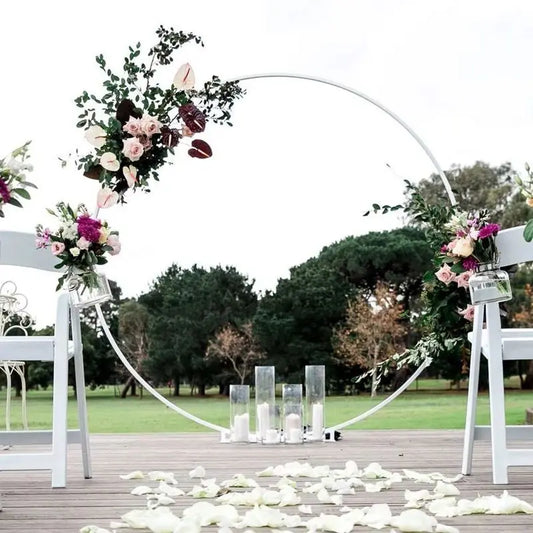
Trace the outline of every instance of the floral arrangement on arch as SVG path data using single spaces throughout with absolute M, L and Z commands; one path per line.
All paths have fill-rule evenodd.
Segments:
M 29 149 L 30 141 L 12 151 L 10 155 L 0 160 L 0 217 L 6 217 L 3 211 L 4 205 L 12 205 L 18 207 L 23 207 L 19 199 L 24 199 L 29 200 L 31 197 L 27 188 L 38 188 L 26 179 L 26 173 L 33 171 L 33 166 L 26 161 L 29 159 Z
M 78 158 L 76 162 L 78 167 L 87 177 L 99 180 L 104 190 L 98 197 L 98 207 L 108 207 L 118 202 L 123 202 L 123 193 L 129 189 L 139 189 L 148 193 L 151 180 L 159 180 L 158 171 L 180 145 L 187 145 L 189 155 L 194 158 L 204 159 L 212 156 L 212 149 L 206 141 L 195 136 L 204 132 L 208 120 L 230 124 L 230 111 L 235 100 L 243 95 L 243 91 L 236 82 L 223 82 L 215 75 L 199 89 L 195 89 L 195 75 L 190 64 L 185 63 L 177 70 L 171 82 L 170 75 L 162 86 L 155 81 L 158 68 L 170 65 L 173 61 L 172 54 L 184 45 L 191 42 L 204 46 L 201 38 L 193 34 L 165 28 L 161 25 L 156 32 L 159 41 L 141 58 L 141 43 L 129 47 L 129 53 L 124 59 L 121 75 L 113 72 L 102 55 L 96 56 L 96 62 L 107 78 L 103 81 L 104 94 L 97 96 L 84 91 L 74 102 L 83 111 L 79 114 L 77 126 L 85 129 L 85 137 L 93 147 L 92 151 Z
M 36 248 L 49 248 L 52 254 L 56 256 L 59 261 L 55 268 L 67 271 L 58 280 L 57 291 L 63 286 L 65 281 L 74 276 L 78 276 L 87 288 L 96 288 L 98 281 L 97 275 L 94 269 L 96 265 L 102 265 L 108 262 L 106 255 L 117 255 L 121 249 L 118 232 L 111 230 L 106 222 L 91 216 L 83 203 L 75 209 L 63 202 L 58 202 L 56 210 L 46 209 L 50 214 L 58 218 L 59 224 L 58 228 L 53 231 L 40 224 L 36 226 Z

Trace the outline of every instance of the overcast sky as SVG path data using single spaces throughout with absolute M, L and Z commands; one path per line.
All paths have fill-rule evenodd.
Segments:
M 89 3 L 52 1 L 8 2 L 2 8 L 0 107 L 0 155 L 31 139 L 34 172 L 31 178 L 40 188 L 22 210 L 7 206 L 2 227 L 32 232 L 38 222 L 51 222 L 44 210 L 61 200 L 94 206 L 98 184 L 83 177 L 73 166 L 62 170 L 57 160 L 77 148 L 84 154 L 88 149 L 81 130 L 75 128 L 77 109 L 72 100 L 84 90 L 99 91 L 102 78 L 93 57 L 100 53 L 118 70 L 129 45 L 140 41 L 146 51 L 155 41 L 155 29 L 161 24 L 203 36 L 205 48 L 189 45 L 176 55 L 175 64 L 161 73 L 161 83 L 170 83 L 179 64 L 190 61 L 200 83 L 215 73 L 225 79 L 272 72 L 300 74 L 329 79 L 367 94 L 396 113 L 423 139 L 444 169 L 454 164 L 469 165 L 479 159 L 495 165 L 509 161 L 521 172 L 526 160 L 533 160 L 532 97 L 533 3 L 525 0 L 470 0 L 426 1 L 369 0 L 159 1 L 95 1 Z M 334 88 L 302 80 L 263 79 L 241 82 L 248 94 L 234 106 L 233 128 L 209 125 L 202 137 L 211 144 L 214 154 L 210 160 L 194 160 L 178 148 L 173 164 L 165 167 L 151 194 L 129 194 L 128 203 L 99 213 L 120 233 L 123 249 L 103 270 L 122 287 L 125 296 L 137 296 L 148 289 L 150 282 L 174 261 L 183 267 L 232 265 L 255 281 L 256 290 L 274 289 L 279 278 L 288 276 L 289 268 L 317 254 L 323 247 L 346 237 L 394 227 L 398 221 L 383 216 L 361 217 L 372 203 L 401 203 L 404 177 L 416 181 L 434 172 L 434 166 L 416 142 L 386 114 L 357 97 Z M 40 325 L 53 322 L 53 299 L 45 296 L 56 284 L 32 275 L 19 284 L 24 291 L 39 295 L 30 306 Z

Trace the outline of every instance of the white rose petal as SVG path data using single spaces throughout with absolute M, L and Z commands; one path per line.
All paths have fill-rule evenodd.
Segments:
M 440 494 L 444 496 L 456 496 L 460 494 L 460 491 L 453 484 L 449 483 L 445 483 L 441 481 L 437 481 L 437 483 L 434 489 L 434 493 Z
M 166 496 L 174 497 L 186 495 L 184 491 L 178 488 L 170 486 L 166 482 L 162 481 L 161 481 L 158 487 L 158 490 L 162 493 L 168 495 Z
M 303 505 L 298 506 L 298 511 L 303 514 L 311 514 L 313 513 L 312 508 L 310 505 L 305 505 L 301 504 Z
M 112 533 L 107 529 L 101 528 L 97 526 L 93 525 L 87 525 L 89 526 L 85 526 L 80 529 L 80 533 Z
M 428 511 L 438 517 L 444 517 L 448 518 L 460 515 L 459 514 L 459 511 L 456 505 L 456 498 L 452 496 L 434 500 L 425 504 Z
M 391 523 L 392 514 L 390 509 L 387 504 L 373 504 L 365 514 L 360 523 L 363 525 L 367 525 L 374 528 L 380 529 Z
M 422 511 L 415 509 L 409 509 L 400 513 L 400 515 L 391 519 L 390 523 L 393 527 L 397 527 L 400 531 L 407 532 L 411 532 L 432 533 L 439 522 L 434 517 L 428 515 Z
M 179 521 L 178 523 L 170 533 L 201 533 L 201 527 L 197 518 L 196 517 L 192 518 L 185 518 Z M 164 533 L 162 532 L 156 532 L 159 533 Z
M 129 492 L 133 495 L 140 495 L 151 494 L 155 491 L 150 487 L 140 485 L 142 486 L 138 486 L 133 489 Z
M 155 471 L 150 471 L 147 475 L 150 480 L 155 481 L 162 481 L 167 483 L 176 485 L 177 483 L 175 478 L 175 474 L 171 472 Z
M 129 528 L 130 526 L 126 523 L 125 522 L 111 521 L 109 527 L 113 530 L 118 529 Z
M 189 473 L 189 477 L 192 478 L 202 478 L 206 476 L 206 472 L 203 466 L 197 466 L 197 467 L 190 471 Z
M 250 478 L 246 478 L 243 474 L 235 474 L 232 479 L 223 481 L 221 482 L 221 486 L 226 487 L 251 488 L 259 486 L 256 481 Z
M 128 474 L 118 476 L 122 479 L 128 480 L 133 479 L 143 479 L 144 475 L 142 471 L 136 470 L 137 471 L 133 471 Z M 77 234 L 77 230 L 76 228 L 76 232 Z

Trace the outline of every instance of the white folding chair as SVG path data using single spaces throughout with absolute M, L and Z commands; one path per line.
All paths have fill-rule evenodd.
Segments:
M 78 310 L 70 305 L 68 292 L 60 292 L 57 297 L 57 309 L 54 336 L 0 336 L 0 362 L 6 360 L 29 361 L 53 361 L 53 421 L 51 430 L 0 431 L 0 444 L 24 445 L 35 444 L 52 445 L 46 452 L 36 453 L 0 453 L 0 470 L 52 470 L 52 487 L 66 487 L 67 451 L 67 443 L 74 442 L 81 443 L 84 478 L 91 478 L 90 452 L 89 443 L 80 321 Z M 0 231 L 0 265 L 10 265 L 58 272 L 54 267 L 58 260 L 48 250 L 36 249 L 34 235 L 27 233 Z M 79 429 L 67 430 L 68 368 L 68 360 L 74 357 L 75 377 L 79 424 Z
M 491 440 L 493 479 L 493 484 L 508 484 L 508 466 L 533 466 L 533 447 L 526 449 L 511 448 L 507 444 L 512 441 L 525 440 L 533 441 L 533 426 L 506 426 L 504 387 L 503 360 L 533 360 L 533 328 L 501 328 L 499 303 L 489 303 L 476 306 L 472 332 L 468 335 L 471 342 L 471 353 L 468 396 L 463 455 L 462 474 L 471 475 L 474 440 Z M 496 243 L 500 256 L 500 266 L 506 266 L 533 261 L 533 243 L 526 242 L 523 237 L 523 226 L 501 231 L 496 238 Z M 475 424 L 481 353 L 488 359 L 488 368 L 490 416 L 490 426 L 479 426 Z

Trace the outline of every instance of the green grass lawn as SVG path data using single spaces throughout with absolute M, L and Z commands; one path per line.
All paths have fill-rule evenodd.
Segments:
M 466 390 L 450 390 L 449 382 L 442 380 L 420 380 L 417 391 L 415 384 L 406 392 L 376 414 L 350 428 L 357 429 L 459 429 L 464 427 L 466 400 Z M 90 428 L 92 433 L 124 433 L 208 431 L 207 429 L 184 418 L 145 392 L 142 398 L 138 397 L 119 398 L 112 387 L 87 392 Z M 180 407 L 197 416 L 224 427 L 229 426 L 229 400 L 211 391 L 205 398 L 192 397 L 186 393 L 179 397 L 167 397 Z M 383 400 L 384 394 L 373 400 L 367 395 L 353 396 L 335 396 L 326 398 L 326 422 L 328 426 L 353 418 Z M 28 416 L 31 429 L 49 428 L 51 421 L 51 390 L 45 391 L 30 391 L 28 395 Z M 507 419 L 510 424 L 524 424 L 526 408 L 533 407 L 533 391 L 522 391 L 514 389 L 507 391 Z M 478 404 L 478 423 L 487 424 L 489 419 L 488 398 L 486 393 L 480 397 Z M 21 429 L 20 399 L 12 397 L 12 429 Z M 72 392 L 69 398 L 69 426 L 75 428 L 77 418 L 75 401 Z M 0 394 L 0 430 L 5 428 L 4 418 L 5 406 L 5 389 Z M 168 395 L 168 389 L 160 389 L 161 394 Z

